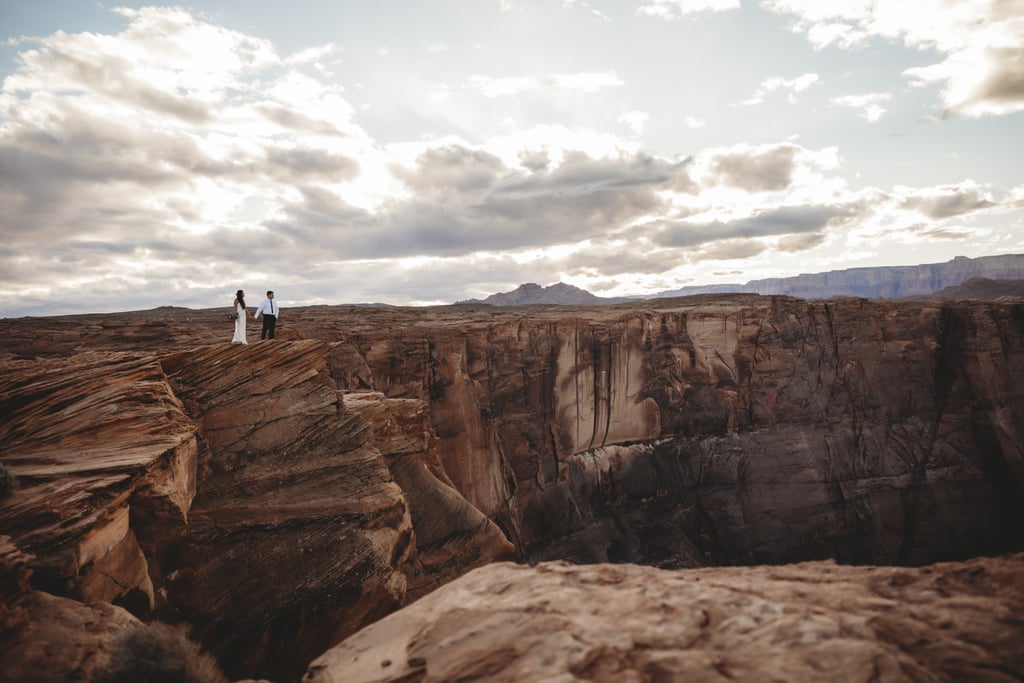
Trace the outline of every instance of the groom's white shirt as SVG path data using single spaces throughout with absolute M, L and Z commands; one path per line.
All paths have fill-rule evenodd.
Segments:
M 259 317 L 260 313 L 273 315 L 278 318 L 280 314 L 280 307 L 276 300 L 272 300 L 268 298 L 261 303 L 254 314 L 254 318 Z

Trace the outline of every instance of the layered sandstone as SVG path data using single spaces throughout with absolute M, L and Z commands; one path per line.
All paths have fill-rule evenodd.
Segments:
M 494 522 L 467 501 L 450 481 L 439 457 L 436 435 L 430 422 L 430 409 L 425 402 L 414 399 L 386 399 L 378 391 L 345 395 L 345 407 L 358 414 L 373 426 L 370 442 L 381 452 L 396 482 L 401 488 L 410 510 L 417 552 L 407 598 L 415 599 L 471 569 L 492 561 L 514 558 L 514 548 Z
M 313 657 L 341 634 L 350 633 L 398 607 L 404 598 L 413 545 L 411 521 L 403 494 L 391 477 L 379 451 L 367 445 L 370 425 L 345 408 L 326 369 L 327 346 L 321 341 L 244 346 L 220 345 L 160 358 L 176 394 L 196 417 L 210 454 L 201 464 L 201 484 L 180 537 L 158 549 L 163 580 L 157 584 L 166 595 L 168 617 L 183 618 L 194 627 L 192 636 L 220 655 L 222 667 L 233 676 L 258 674 L 281 679 L 293 674 L 294 663 Z M 255 650 L 250 644 L 263 641 L 265 645 Z
M 474 567 L 499 559 L 637 562 L 672 568 L 835 559 L 842 562 L 913 565 L 1022 550 L 1024 531 L 1024 309 L 1020 302 L 877 302 L 855 299 L 822 302 L 742 295 L 645 302 L 623 306 L 501 308 L 468 305 L 427 309 L 336 307 L 285 309 L 276 341 L 233 346 L 224 312 L 165 309 L 111 315 L 0 321 L 0 461 L 19 477 L 13 495 L 0 500 L 0 516 L 14 553 L 28 553 L 34 589 L 79 600 L 112 601 L 145 618 L 187 622 L 232 675 L 289 680 L 326 647 Z M 28 592 L 4 593 L 4 613 L 24 615 Z
M 303 680 L 307 683 L 357 683 L 469 681 L 589 681 L 615 683 L 634 681 L 768 682 L 791 681 L 834 683 L 859 681 L 1008 682 L 1024 679 L 1024 555 L 908 569 L 836 566 L 831 561 L 772 567 L 666 571 L 633 565 L 596 565 L 542 564 L 535 568 L 497 563 L 475 571 L 354 635 L 313 662 Z
M 1022 315 L 1020 302 L 885 302 L 856 299 L 810 302 L 784 297 L 735 295 L 641 302 L 624 306 L 507 308 L 458 306 L 425 309 L 337 307 L 289 309 L 280 324 L 282 338 L 329 340 L 328 369 L 335 386 L 346 392 L 378 391 L 389 400 L 414 399 L 428 405 L 440 466 L 457 493 L 497 525 L 523 558 L 644 561 L 670 566 L 787 561 L 831 557 L 851 562 L 916 563 L 1017 549 L 1024 543 L 1018 524 L 1024 467 L 1022 387 Z M 81 316 L 80 337 L 66 321 L 0 321 L 12 352 L 45 356 L 100 343 L 91 331 L 118 324 L 128 331 L 105 339 L 106 348 L 134 347 L 153 318 L 169 327 L 162 348 L 176 348 L 231 333 L 220 311 L 161 310 L 114 316 Z
M 103 661 L 103 654 L 121 634 L 139 624 L 139 620 L 126 610 L 108 602 L 86 604 L 69 598 L 57 597 L 42 591 L 33 591 L 24 595 L 18 602 L 28 617 L 20 628 L 3 633 L 4 640 L 0 647 L 0 683 L 89 683 Z
M 244 346 L 223 344 L 170 353 L 95 351 L 44 360 L 10 357 L 0 363 L 2 463 L 18 480 L 10 496 L 0 499 L 0 518 L 10 539 L 0 550 L 3 567 L 21 567 L 0 608 L 12 658 L 31 669 L 39 640 L 73 627 L 79 618 L 56 597 L 73 598 L 87 616 L 86 604 L 120 603 L 141 617 L 188 623 L 193 637 L 214 653 L 229 674 L 288 680 L 298 677 L 308 661 L 336 641 L 469 568 L 512 556 L 512 547 L 494 524 L 457 494 L 441 467 L 426 403 L 413 399 L 385 400 L 382 394 L 349 394 L 345 401 L 329 368 L 352 360 L 346 348 L 312 340 Z M 93 617 L 105 636 L 84 639 L 78 660 L 101 660 L 108 633 L 131 625 L 108 611 Z M 43 676 L 81 680 L 79 663 L 55 659 Z
M 16 476 L 19 484 L 11 496 L 0 501 L 4 530 L 20 550 L 32 554 L 33 583 L 38 588 L 87 602 L 108 601 L 123 604 L 144 615 L 154 605 L 154 590 L 147 562 L 140 546 L 150 529 L 132 523 L 133 517 L 159 517 L 161 525 L 184 524 L 195 492 L 198 445 L 197 427 L 169 386 L 159 363 L 151 355 L 92 352 L 49 362 L 13 361 L 0 364 L 0 440 L 4 445 L 2 462 Z
M 676 566 L 710 563 L 781 562 L 830 557 L 850 562 L 917 563 L 1019 549 L 1024 543 L 1022 492 L 1024 488 L 1024 384 L 1024 318 L 1020 304 L 899 304 L 852 299 L 817 303 L 779 297 L 702 297 L 630 307 L 520 309 L 513 314 L 468 308 L 460 326 L 425 319 L 383 332 L 352 326 L 345 334 L 366 359 L 375 385 L 388 395 L 429 398 L 445 470 L 462 495 L 499 524 L 525 555 L 538 559 L 627 560 Z

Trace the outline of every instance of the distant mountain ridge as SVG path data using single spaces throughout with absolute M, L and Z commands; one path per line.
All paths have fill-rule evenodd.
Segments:
M 734 284 L 684 287 L 655 294 L 652 299 L 710 293 L 736 292 L 786 295 L 807 299 L 822 299 L 837 296 L 851 296 L 869 298 L 894 298 L 928 295 L 949 287 L 957 286 L 971 279 L 1011 280 L 1024 279 L 1024 254 L 1009 254 L 974 258 L 958 256 L 948 262 L 906 266 L 861 267 L 814 274 L 803 274 L 786 278 L 772 278 L 748 281 L 744 284 Z
M 610 304 L 626 302 L 633 299 L 627 298 L 606 298 L 597 296 L 583 289 L 564 283 L 559 282 L 546 287 L 533 283 L 526 283 L 509 292 L 493 294 L 482 300 L 474 299 L 457 302 L 461 304 L 481 303 L 499 306 L 528 305 L 581 305 Z
M 930 300 L 940 300 L 944 301 L 974 299 L 988 301 L 993 301 L 1017 299 L 1024 299 L 1024 280 L 997 280 L 985 278 L 972 278 L 959 285 L 945 288 L 925 297 Z
M 745 283 L 688 286 L 643 297 L 599 297 L 583 289 L 561 282 L 545 287 L 532 283 L 524 284 L 509 292 L 494 294 L 483 299 L 473 299 L 458 303 L 480 303 L 502 306 L 539 304 L 574 305 L 616 304 L 647 298 L 666 298 L 719 293 L 753 293 L 765 295 L 786 295 L 806 299 L 825 299 L 837 296 L 850 296 L 868 298 L 896 298 L 933 295 L 945 289 L 957 287 L 971 280 L 1024 280 L 1024 254 L 1008 254 L 973 258 L 958 256 L 947 262 L 907 266 L 862 267 L 789 277 L 752 280 Z M 977 294 L 983 290 L 976 288 L 962 291 Z

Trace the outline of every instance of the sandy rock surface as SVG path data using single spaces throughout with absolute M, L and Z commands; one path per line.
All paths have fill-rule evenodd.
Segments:
M 823 562 L 767 567 L 667 571 L 633 565 L 495 564 L 474 571 L 347 639 L 311 664 L 304 683 L 354 683 L 470 681 L 511 682 L 532 681 L 681 682 L 890 682 L 903 681 L 1008 683 L 1024 679 L 1024 554 L 915 568 L 849 567 Z

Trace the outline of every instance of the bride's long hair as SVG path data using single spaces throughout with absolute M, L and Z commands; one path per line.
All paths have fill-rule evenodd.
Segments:
M 239 289 L 236 293 L 236 302 L 242 303 L 241 304 L 244 310 L 246 306 L 244 296 L 244 290 Z

